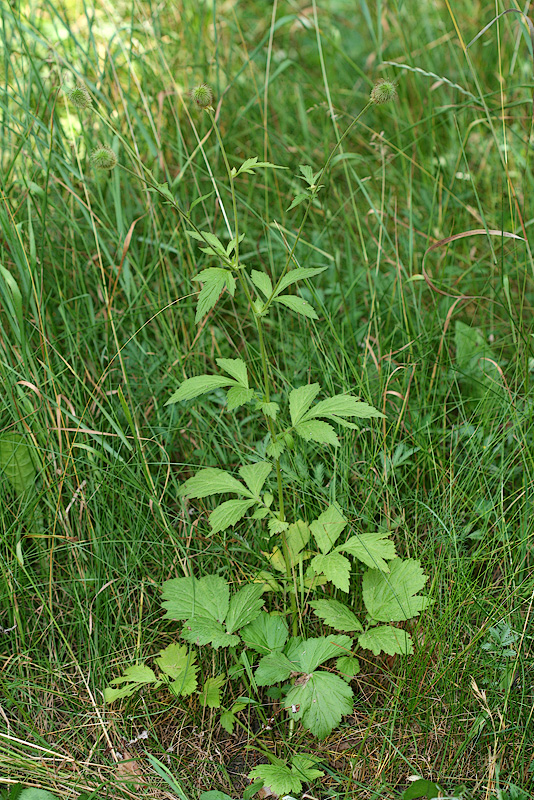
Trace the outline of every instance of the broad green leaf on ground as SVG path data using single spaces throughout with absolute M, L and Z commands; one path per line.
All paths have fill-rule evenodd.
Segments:
M 137 691 L 141 685 L 150 684 L 154 684 L 156 688 L 161 685 L 161 681 L 158 681 L 152 669 L 145 665 L 142 664 L 138 665 L 131 665 L 125 669 L 123 675 L 112 680 L 110 686 L 104 689 L 104 698 L 107 703 L 111 703 L 118 699 L 129 697 Z
M 294 671 L 298 671 L 298 667 L 285 654 L 278 652 L 273 652 L 264 656 L 260 661 L 255 673 L 255 679 L 258 686 L 268 686 L 286 680 Z
M 245 645 L 251 648 L 262 655 L 266 655 L 274 651 L 278 651 L 282 649 L 287 641 L 288 633 L 288 626 L 286 620 L 282 617 L 278 615 L 272 615 L 262 610 L 254 621 L 241 630 L 240 635 Z
M 295 754 L 291 760 L 292 764 L 291 770 L 295 774 L 304 782 L 310 782 L 319 777 L 323 777 L 325 773 L 321 770 L 317 769 L 317 760 L 306 754 Z
M 324 620 L 326 624 L 340 631 L 348 632 L 357 631 L 362 631 L 362 627 L 359 621 L 353 612 L 342 603 L 336 600 L 329 600 L 325 599 L 323 600 L 311 601 L 309 604 L 314 610 L 317 616 Z
M 281 763 L 279 764 L 262 764 L 255 767 L 248 774 L 248 779 L 262 779 L 263 785 L 269 787 L 274 795 L 280 797 L 290 794 L 292 792 L 299 794 L 302 788 L 302 782 L 296 774 L 291 771 L 289 767 Z
M 213 375 L 203 375 L 190 378 L 185 380 L 174 394 L 169 399 L 165 405 L 169 405 L 180 401 L 193 399 L 197 397 L 212 391 L 217 388 L 222 388 L 236 384 L 234 380 L 223 376 Z
M 196 654 L 184 645 L 173 643 L 161 651 L 155 661 L 159 669 L 171 678 L 176 679 L 185 675 L 190 669 L 194 677 L 198 667 L 196 664 Z
M 232 411 L 241 406 L 244 405 L 252 400 L 254 393 L 254 389 L 246 389 L 240 386 L 232 386 L 227 393 L 227 410 Z
M 338 507 L 334 505 L 330 505 L 319 517 L 310 524 L 310 529 L 313 535 L 317 545 L 323 554 L 328 553 L 337 540 L 348 523 Z
M 320 268 L 296 268 L 285 274 L 280 281 L 276 293 L 277 295 L 291 285 L 297 282 L 297 281 L 309 278 L 319 274 L 329 267 L 322 267 Z
M 229 270 L 213 267 L 202 271 L 192 279 L 203 283 L 202 288 L 198 295 L 195 322 L 197 325 L 202 319 L 216 304 L 225 288 L 234 296 L 235 290 L 235 278 Z
M 314 308 L 304 299 L 297 295 L 282 295 L 275 298 L 273 301 L 284 305 L 293 311 L 312 319 L 318 319 L 318 316 Z
M 313 570 L 318 574 L 322 574 L 338 588 L 347 594 L 349 590 L 350 574 L 350 569 L 351 565 L 349 560 L 338 552 L 333 551 L 328 554 L 315 556 L 310 563 Z
M 349 685 L 339 676 L 323 671 L 318 671 L 303 677 L 302 682 L 294 685 L 287 694 L 285 704 L 290 718 L 301 719 L 304 726 L 320 739 L 325 739 L 340 722 L 343 716 L 352 712 L 353 708 L 353 692 Z
M 264 295 L 268 299 L 272 293 L 273 289 L 272 283 L 270 277 L 264 272 L 260 272 L 256 270 L 252 270 L 250 276 L 253 283 Z
M 199 646 L 210 644 L 215 649 L 222 647 L 229 647 L 239 644 L 240 640 L 238 636 L 228 634 L 224 629 L 221 623 L 206 617 L 195 617 L 186 621 L 182 629 L 181 634 L 184 639 L 192 644 Z
M 336 660 L 336 667 L 337 669 L 345 679 L 350 679 L 360 673 L 360 665 L 357 658 L 348 656 L 342 656 Z
M 215 708 L 219 708 L 221 704 L 220 692 L 226 681 L 226 676 L 224 674 L 213 677 L 209 677 L 205 682 L 200 697 L 200 702 L 203 707 Z
M 402 654 L 413 654 L 413 642 L 410 634 L 399 628 L 387 625 L 382 625 L 369 630 L 358 637 L 358 642 L 361 647 L 372 651 L 374 655 L 379 655 L 382 651 L 389 655 Z
M 179 489 L 179 496 L 197 498 L 202 498 L 216 494 L 230 492 L 252 498 L 252 494 L 242 483 L 225 471 L 215 468 L 206 468 L 201 470 L 182 484 Z
M 420 611 L 428 607 L 431 602 L 428 598 L 417 594 L 426 584 L 428 577 L 424 574 L 419 562 L 412 559 L 403 560 L 398 558 L 389 562 L 390 572 L 386 574 L 374 569 L 370 569 L 365 572 L 363 578 L 363 597 L 366 608 L 370 616 L 375 620 L 383 622 L 393 622 L 406 620 L 418 615 Z
M 340 444 L 337 435 L 331 425 L 325 422 L 317 420 L 311 420 L 302 422 L 295 426 L 295 430 L 305 441 L 314 441 L 321 444 L 330 444 L 337 447 Z
M 381 531 L 377 532 L 361 534 L 352 536 L 343 544 L 336 548 L 337 551 L 344 552 L 352 555 L 372 569 L 378 569 L 384 572 L 389 572 L 389 568 L 385 559 L 390 560 L 394 559 L 396 555 L 394 542 L 390 540 L 388 531 Z
M 200 800 L 234 800 L 230 796 L 219 790 L 211 790 L 206 792 L 202 792 L 200 795 Z
M 58 800 L 57 796 L 47 790 L 34 787 L 26 787 L 17 795 L 17 800 Z M 10 794 L 10 797 L 14 792 L 12 787 Z
M 17 493 L 21 493 L 33 486 L 36 475 L 36 471 L 32 455 L 32 448 L 27 442 L 23 434 L 15 431 L 11 431 L 0 435 L 0 469 Z
M 351 637 L 340 634 L 333 634 L 329 636 L 312 638 L 302 641 L 297 650 L 295 659 L 301 671 L 305 673 L 310 673 L 317 669 L 317 667 L 334 657 L 339 657 L 343 655 L 348 655 L 352 645 L 352 641 Z
M 420 778 L 416 780 L 402 793 L 401 800 L 421 800 L 425 798 L 429 800 L 443 796 L 444 793 L 440 786 L 426 779 Z M 525 794 L 521 796 L 514 796 L 503 793 L 502 800 L 528 800 L 528 796 Z M 460 796 L 465 797 L 463 791 Z
M 309 419 L 317 417 L 328 417 L 332 416 L 339 417 L 376 418 L 383 418 L 385 415 L 373 407 L 364 402 L 360 401 L 354 396 L 345 394 L 331 397 L 319 402 L 305 415 L 305 419 Z
M 304 385 L 291 391 L 289 397 L 289 404 L 291 420 L 293 426 L 297 425 L 307 412 L 321 388 L 318 383 Z
M 239 474 L 244 481 L 255 498 L 259 498 L 266 480 L 273 468 L 271 463 L 264 461 L 244 466 L 239 469 Z
M 247 370 L 245 362 L 241 359 L 217 358 L 216 362 L 219 367 L 232 376 L 237 381 L 239 385 L 246 389 L 250 388 L 249 387 Z
M 186 620 L 198 615 L 221 621 L 225 618 L 229 605 L 229 590 L 227 582 L 222 577 L 210 575 L 198 580 L 191 576 L 165 581 L 162 587 L 163 601 L 162 605 L 167 611 L 164 618 L 178 620 Z
M 235 525 L 240 521 L 251 507 L 256 504 L 256 500 L 248 500 L 231 500 L 221 503 L 209 516 L 209 522 L 213 533 L 217 533 Z
M 252 622 L 259 615 L 263 602 L 263 595 L 265 588 L 264 583 L 256 583 L 243 586 L 238 592 L 231 597 L 228 612 L 226 616 L 226 630 L 230 635 L 240 628 Z

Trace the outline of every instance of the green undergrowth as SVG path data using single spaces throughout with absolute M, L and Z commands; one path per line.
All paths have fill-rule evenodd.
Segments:
M 532 66 L 528 31 L 519 13 L 505 15 L 466 50 L 478 32 L 505 8 L 456 3 L 276 2 L 145 4 L 38 0 L 1 5 L 0 256 L 0 542 L 0 785 L 46 788 L 59 797 L 138 796 L 172 791 L 192 799 L 212 790 L 243 796 L 227 765 L 247 745 L 293 775 L 295 796 L 398 798 L 420 778 L 451 796 L 516 800 L 532 793 L 532 705 L 533 264 L 530 250 Z M 320 400 L 349 393 L 384 415 L 336 431 L 340 445 L 298 439 L 280 458 L 287 521 L 314 521 L 335 502 L 349 523 L 343 536 L 380 534 L 402 559 L 421 562 L 432 604 L 403 628 L 413 640 L 413 656 L 358 650 L 359 673 L 349 678 L 353 706 L 329 736 L 319 741 L 285 711 L 276 690 L 247 703 L 257 664 L 226 683 L 223 708 L 209 702 L 205 682 L 235 668 L 227 649 L 195 648 L 198 694 L 146 686 L 109 704 L 103 692 L 128 670 L 147 669 L 160 680 L 159 653 L 187 642 L 179 636 L 187 617 L 163 618 L 161 587 L 190 573 L 200 582 L 208 576 L 225 578 L 232 596 L 262 571 L 284 577 L 273 565 L 274 542 L 257 535 L 261 520 L 213 531 L 214 498 L 188 495 L 182 488 L 202 469 L 218 469 L 239 479 L 242 464 L 269 459 L 266 423 L 250 405 L 227 409 L 225 386 L 194 399 L 165 404 L 189 377 L 219 373 L 218 361 L 245 357 L 251 388 L 262 381 L 262 351 L 248 297 L 227 286 L 216 307 L 199 316 L 199 273 L 220 266 L 186 230 L 207 231 L 229 244 L 224 208 L 232 225 L 232 198 L 221 143 L 235 172 L 249 158 L 286 168 L 245 170 L 233 180 L 240 216 L 239 256 L 246 268 L 278 279 L 294 246 L 291 268 L 318 270 L 287 292 L 315 309 L 316 319 L 274 302 L 265 323 L 265 351 L 272 383 L 270 400 L 287 416 L 290 391 L 320 383 Z M 352 566 L 350 594 L 333 585 L 324 596 L 310 597 L 304 574 L 318 550 L 295 564 L 298 636 L 311 640 L 335 633 L 313 611 L 309 601 L 344 600 L 365 615 L 362 576 L 369 565 Z M 380 77 L 397 82 L 396 102 L 372 106 L 339 144 Z M 212 86 L 219 141 L 208 114 L 194 107 L 188 91 L 203 82 Z M 110 147 L 120 166 L 101 172 L 92 152 Z M 79 84 L 88 88 L 92 108 L 74 108 L 68 94 Z M 284 612 L 283 592 L 272 592 L 268 611 Z M 322 189 L 311 189 L 337 143 Z M 232 735 L 220 719 L 226 711 L 234 717 Z M 152 187 L 166 185 L 174 203 Z M 335 659 L 318 670 L 333 675 Z

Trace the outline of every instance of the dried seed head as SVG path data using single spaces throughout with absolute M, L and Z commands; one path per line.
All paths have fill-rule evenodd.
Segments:
M 68 96 L 72 105 L 79 109 L 84 109 L 90 107 L 92 104 L 92 99 L 85 85 L 83 84 L 78 84 L 75 88 L 71 90 Z
M 381 79 L 376 82 L 370 94 L 370 99 L 373 104 L 383 104 L 391 101 L 395 99 L 397 95 L 396 85 L 393 81 L 385 79 Z
M 118 161 L 117 155 L 115 153 L 112 148 L 106 145 L 102 145 L 91 152 L 91 161 L 95 169 L 107 170 L 111 170 L 117 165 Z
M 213 102 L 213 93 L 210 87 L 206 84 L 202 84 L 191 90 L 191 97 L 194 102 L 199 108 L 203 109 L 211 107 Z

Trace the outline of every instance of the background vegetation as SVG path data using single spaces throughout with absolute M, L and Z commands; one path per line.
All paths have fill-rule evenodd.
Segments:
M 300 265 L 330 267 L 301 292 L 321 311 L 317 323 L 280 310 L 267 344 L 275 371 L 297 385 L 318 380 L 328 394 L 349 390 L 386 413 L 385 421 L 344 434 L 331 471 L 332 453 L 314 445 L 284 466 L 295 487 L 294 503 L 328 501 L 333 480 L 343 509 L 364 528 L 393 529 L 400 554 L 420 559 L 431 578 L 434 604 L 418 621 L 414 658 L 371 658 L 354 682 L 357 713 L 317 749 L 329 773 L 311 795 L 397 798 L 412 774 L 470 788 L 473 797 L 490 797 L 511 782 L 532 792 L 533 372 L 532 145 L 532 57 L 528 30 L 519 13 L 505 15 L 467 50 L 465 45 L 505 7 L 502 3 L 322 0 L 187 2 L 14 0 L 2 4 L 0 274 L 0 429 L 4 435 L 0 487 L 0 781 L 44 786 L 64 795 L 95 790 L 127 795 L 154 792 L 158 780 L 143 756 L 143 748 L 166 762 L 191 798 L 210 788 L 233 789 L 222 764 L 236 743 L 226 739 L 208 711 L 163 693 L 139 696 L 108 709 L 102 689 L 126 665 L 147 657 L 176 639 L 176 624 L 161 621 L 159 586 L 189 564 L 197 575 L 218 571 L 239 581 L 262 567 L 265 543 L 251 535 L 248 523 L 212 538 L 204 515 L 178 498 L 178 486 L 198 464 L 233 468 L 264 436 L 240 408 L 229 418 L 216 394 L 200 406 L 164 405 L 183 377 L 211 371 L 216 357 L 233 357 L 244 343 L 257 350 L 255 330 L 242 323 L 243 311 L 227 295 L 199 328 L 194 322 L 198 271 L 211 263 L 185 234 L 177 213 L 146 188 L 132 150 L 204 229 L 223 229 L 212 177 L 224 193 L 225 167 L 207 117 L 192 108 L 186 93 L 202 80 L 213 86 L 220 129 L 233 166 L 252 155 L 290 168 L 241 178 L 245 261 L 276 275 L 302 220 L 302 209 L 286 210 L 301 187 L 299 164 L 318 170 L 381 76 L 398 79 L 398 102 L 370 109 L 344 142 L 308 219 L 295 255 Z M 100 143 L 112 145 L 123 168 L 100 174 L 91 167 L 90 151 Z M 68 105 L 68 92 L 81 79 L 87 84 L 99 113 L 88 117 Z M 479 233 L 428 249 L 447 237 L 472 230 L 513 232 L 525 241 Z M 290 752 L 302 745 L 298 737 L 289 741 L 281 715 L 272 736 Z M 27 466 L 14 470 L 9 448 L 15 440 Z M 149 789 L 124 782 L 144 774 Z M 117 766 L 112 749 L 134 760 Z M 127 746 L 146 729 L 148 738 Z

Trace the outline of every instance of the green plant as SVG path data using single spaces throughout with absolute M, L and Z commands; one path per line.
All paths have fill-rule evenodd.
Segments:
M 266 346 L 269 319 L 276 308 L 291 311 L 313 320 L 320 318 L 312 304 L 288 289 L 321 273 L 326 267 L 294 268 L 295 250 L 311 206 L 319 191 L 338 143 L 323 168 L 314 174 L 310 166 L 299 167 L 308 188 L 296 197 L 290 208 L 308 200 L 296 240 L 279 275 L 272 278 L 242 262 L 239 250 L 245 234 L 240 232 L 235 180 L 260 168 L 281 168 L 253 157 L 231 169 L 213 111 L 211 90 L 203 85 L 192 92 L 197 104 L 206 111 L 217 135 L 227 174 L 233 213 L 233 227 L 227 222 L 229 243 L 210 231 L 200 231 L 180 208 L 180 214 L 192 227 L 187 232 L 203 252 L 220 263 L 203 270 L 194 278 L 202 284 L 197 303 L 196 322 L 202 321 L 225 292 L 234 297 L 238 285 L 245 296 L 257 332 L 261 366 L 259 379 L 252 379 L 254 362 L 244 342 L 242 357 L 215 359 L 221 372 L 186 378 L 168 401 L 167 405 L 190 401 L 223 391 L 228 413 L 245 406 L 262 417 L 266 435 L 259 451 L 238 469 L 238 477 L 214 466 L 202 469 L 184 482 L 179 495 L 190 500 L 234 495 L 216 504 L 208 516 L 212 534 L 220 533 L 248 518 L 250 535 L 266 543 L 264 570 L 251 571 L 249 582 L 231 594 L 229 583 L 220 575 L 188 576 L 166 581 L 163 586 L 165 617 L 182 623 L 180 637 L 191 646 L 228 650 L 236 665 L 233 673 L 208 678 L 199 690 L 195 651 L 174 644 L 159 653 L 156 663 L 161 671 L 157 676 L 147 665 L 132 666 L 106 690 L 107 702 L 131 695 L 141 684 L 166 685 L 176 694 L 186 696 L 198 690 L 202 704 L 215 708 L 223 706 L 220 693 L 228 679 L 240 672 L 257 695 L 262 687 L 278 687 L 288 717 L 323 739 L 353 710 L 352 678 L 360 672 L 354 644 L 375 654 L 413 654 L 413 642 L 409 632 L 395 624 L 415 618 L 431 602 L 420 593 L 428 579 L 417 560 L 399 558 L 388 531 L 356 532 L 334 497 L 314 519 L 288 519 L 283 459 L 286 452 L 311 442 L 336 449 L 340 443 L 335 427 L 358 429 L 354 420 L 373 420 L 385 415 L 348 392 L 316 401 L 322 389 L 318 382 L 284 390 L 285 399 L 274 403 L 272 369 Z M 302 632 L 308 628 L 307 608 L 336 633 L 307 638 Z M 361 592 L 366 615 L 358 614 L 350 582 L 352 574 L 361 575 Z M 392 98 L 395 87 L 381 83 L 373 91 L 369 105 L 386 101 L 385 89 Z M 231 731 L 240 702 L 221 711 L 221 724 Z M 166 184 L 152 187 L 177 205 Z M 298 790 L 295 785 L 286 782 L 285 791 Z M 272 593 L 276 601 L 266 601 L 265 593 Z M 341 141 L 360 117 L 350 124 Z

